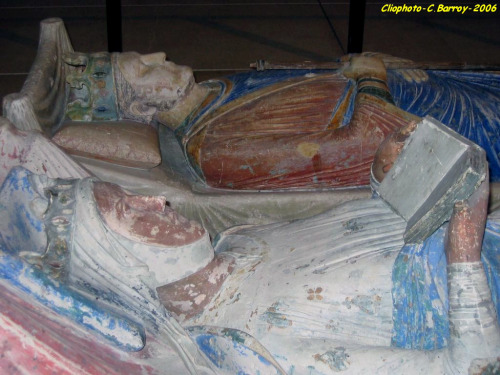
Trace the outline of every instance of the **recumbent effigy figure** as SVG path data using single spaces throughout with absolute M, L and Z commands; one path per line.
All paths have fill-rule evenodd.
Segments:
M 475 368 L 496 369 L 500 345 L 498 320 L 487 283 L 492 285 L 493 301 L 498 302 L 498 260 L 499 222 L 498 211 L 491 215 L 484 231 L 489 186 L 482 154 L 482 174 L 471 196 L 454 210 L 450 224 L 439 229 L 420 245 L 403 244 L 406 222 L 380 199 L 352 201 L 312 218 L 260 227 L 237 228 L 223 233 L 211 246 L 202 227 L 184 219 L 164 205 L 164 198 L 133 196 L 114 185 L 89 179 L 70 181 L 53 180 L 16 169 L 5 180 L 0 195 L 3 212 L 9 212 L 10 221 L 2 221 L 3 249 L 42 269 L 50 277 L 87 295 L 96 296 L 107 307 L 143 322 L 153 322 L 172 346 L 177 341 L 178 352 L 188 353 L 188 368 L 193 372 L 219 365 L 224 358 L 201 334 L 193 342 L 159 303 L 159 299 L 183 326 L 208 325 L 246 332 L 256 344 L 252 346 L 275 372 L 303 372 L 314 370 L 324 374 L 344 370 L 353 372 L 464 373 Z M 391 159 L 402 147 L 391 139 L 384 146 L 374 169 L 374 180 L 387 172 Z M 399 142 L 411 131 L 406 128 L 394 139 Z M 408 350 L 400 348 L 429 349 L 433 351 Z M 480 261 L 482 248 L 484 265 Z
M 195 82 L 191 69 L 165 60 L 165 53 L 141 55 L 134 51 L 118 54 L 70 54 L 65 60 L 71 68 L 67 79 L 71 86 L 67 115 L 72 120 L 110 120 L 118 117 L 158 125 L 163 163 L 198 184 L 220 189 L 241 190 L 319 189 L 368 185 L 370 166 L 378 146 L 389 133 L 420 118 L 404 109 L 410 109 L 419 116 L 431 113 L 485 147 L 493 169 L 493 182 L 500 174 L 498 151 L 498 131 L 500 123 L 492 110 L 500 104 L 495 75 L 463 76 L 450 74 L 449 82 L 439 73 L 418 71 L 412 76 L 405 68 L 388 72 L 381 57 L 368 55 L 352 56 L 337 71 L 305 70 L 291 70 L 247 73 L 200 83 Z M 469 119 L 462 116 L 464 98 L 471 105 L 467 110 L 474 113 Z M 67 147 L 64 130 L 54 138 L 61 146 Z M 443 103 L 449 95 L 455 104 L 448 106 Z M 388 81 L 398 96 L 393 99 Z M 482 95 L 478 94 L 477 87 L 483 88 Z M 424 99 L 420 98 L 422 89 L 426 93 Z M 444 82 L 445 90 L 438 87 Z M 104 80 L 110 81 L 102 88 Z M 396 59 L 404 66 L 404 60 Z
M 192 178 L 215 188 L 246 190 L 297 188 L 325 188 L 368 185 L 369 169 L 378 145 L 393 130 L 418 118 L 394 106 L 386 82 L 386 72 L 382 60 L 364 56 L 353 57 L 349 65 L 342 72 L 298 74 L 294 77 L 274 77 L 275 84 L 258 85 L 244 95 L 234 96 L 242 89 L 229 80 L 213 81 L 200 84 L 195 83 L 191 69 L 166 61 L 163 52 L 143 56 L 132 51 L 119 54 L 72 54 L 64 60 L 74 68 L 67 78 L 71 86 L 67 115 L 74 120 L 109 120 L 117 116 L 151 124 L 154 117 L 160 124 L 160 142 L 166 142 L 169 137 L 177 138 L 183 151 L 185 174 L 191 173 Z M 174 148 L 163 145 L 163 156 L 165 161 L 176 157 Z M 107 80 L 115 83 L 115 90 L 110 89 L 111 83 L 102 88 L 100 83 Z M 63 146 L 64 135 L 60 133 L 53 139 Z
M 147 55 L 129 52 L 122 54 L 83 54 L 74 52 L 61 19 L 42 21 L 38 55 L 21 93 L 9 95 L 4 101 L 4 114 L 20 129 L 38 129 L 53 139 L 95 176 L 144 194 L 168 195 L 170 204 L 180 213 L 203 224 L 212 236 L 233 225 L 261 224 L 310 216 L 324 211 L 343 201 L 369 196 L 369 167 L 378 143 L 389 130 L 428 113 L 479 144 L 486 150 L 493 183 L 500 178 L 498 151 L 500 87 L 498 75 L 485 73 L 409 70 L 414 64 L 385 56 L 369 56 L 345 57 L 336 70 L 300 69 L 242 73 L 216 80 L 195 83 L 191 70 L 166 61 L 163 53 Z M 355 189 L 334 189 L 353 185 L 365 185 Z

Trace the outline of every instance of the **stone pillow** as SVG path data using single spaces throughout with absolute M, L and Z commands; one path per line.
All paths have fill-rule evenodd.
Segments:
M 124 120 L 119 121 L 99 122 L 68 122 L 53 136 L 53 141 L 70 154 L 80 156 L 97 159 L 125 166 L 142 168 L 147 169 L 157 166 L 161 161 L 157 130 L 145 124 Z

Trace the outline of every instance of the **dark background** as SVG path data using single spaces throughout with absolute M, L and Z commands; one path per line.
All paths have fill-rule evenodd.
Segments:
M 250 62 L 260 59 L 275 61 L 299 62 L 304 60 L 329 61 L 343 55 L 347 50 L 349 2 L 345 0 L 325 0 L 320 3 L 316 0 L 239 0 L 235 1 L 201 0 L 178 1 L 170 0 L 122 0 L 123 51 L 133 50 L 143 53 L 165 51 L 172 61 L 193 67 L 198 81 L 246 69 Z M 381 9 L 385 2 L 369 1 L 366 6 L 363 51 L 378 51 L 419 61 L 434 62 L 450 61 L 456 62 L 500 64 L 500 9 L 493 13 L 467 13 L 463 15 L 450 13 L 382 13 Z M 2 55 L 0 62 L 0 96 L 20 90 L 36 54 L 40 19 L 58 16 L 64 20 L 75 50 L 88 52 L 107 50 L 106 13 L 106 0 L 56 0 L 52 1 L 34 0 L 0 0 L 0 48 Z M 474 5 L 470 0 L 460 2 L 442 1 L 446 5 Z M 409 5 L 438 3 L 430 1 L 404 2 Z

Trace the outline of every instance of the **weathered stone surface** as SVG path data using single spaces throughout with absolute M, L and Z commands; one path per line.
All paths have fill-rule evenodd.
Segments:
M 431 234 L 444 222 L 450 218 L 455 202 L 466 199 L 471 195 L 485 177 L 487 172 L 486 168 L 487 164 L 484 151 L 478 146 L 431 118 L 427 117 L 418 125 L 416 130 L 408 139 L 400 155 L 379 187 L 379 195 L 400 215 L 408 222 L 405 237 L 406 242 L 420 242 Z
M 1 329 L 16 346 L 26 362 L 50 366 L 43 355 L 47 344 L 56 343 L 57 364 L 70 358 L 86 372 L 93 361 L 102 361 L 110 367 L 87 372 L 169 373 L 332 373 L 343 371 L 356 374 L 377 373 L 463 373 L 478 356 L 497 360 L 500 336 L 493 301 L 489 294 L 483 267 L 477 264 L 448 268 L 450 314 L 447 309 L 446 266 L 425 255 L 416 244 L 413 251 L 400 252 L 407 223 L 379 199 L 349 202 L 314 217 L 260 227 L 248 225 L 226 231 L 215 240 L 216 256 L 202 227 L 181 219 L 173 209 L 192 204 L 194 212 L 218 228 L 267 216 L 264 220 L 279 219 L 318 207 L 327 209 L 318 192 L 228 194 L 226 190 L 193 183 L 204 194 L 164 193 L 174 184 L 162 186 L 163 178 L 155 185 L 166 197 L 140 197 L 92 180 L 53 181 L 26 173 L 27 180 L 38 183 L 32 195 L 11 177 L 9 186 L 19 187 L 15 194 L 4 188 L 2 212 L 9 212 L 0 231 L 0 243 L 13 255 L 0 255 L 0 292 L 5 299 L 3 285 L 34 302 L 32 306 L 13 305 L 26 314 L 3 315 L 11 310 L 0 309 Z M 174 113 L 168 103 L 156 103 L 156 93 L 168 92 L 167 83 L 155 78 L 168 67 L 162 55 L 141 56 L 128 54 L 122 82 L 132 105 L 127 109 L 141 121 L 164 111 L 162 118 L 172 131 L 181 153 L 193 129 L 182 122 L 193 102 Z M 442 346 L 390 346 L 397 328 L 394 311 L 405 302 L 416 318 L 403 314 L 401 328 L 421 345 L 421 333 L 440 336 Z M 302 157 L 311 159 L 313 167 L 326 168 L 319 143 L 310 138 L 290 143 Z M 367 132 L 353 133 L 352 143 L 358 145 L 360 139 L 370 141 L 369 155 L 378 145 L 368 120 L 388 116 L 388 111 L 366 110 L 358 123 L 366 125 Z M 498 215 L 485 236 L 483 251 L 498 259 Z M 279 108 L 265 107 L 281 100 L 245 102 L 252 111 L 278 120 Z M 143 327 L 147 337 L 143 351 L 135 355 L 125 352 L 107 358 L 105 349 L 112 343 L 138 350 L 144 345 Z M 122 182 L 146 190 L 149 183 L 122 166 Z M 385 89 L 384 76 L 375 84 L 358 82 L 359 98 Z M 94 329 L 82 345 L 64 345 L 71 340 L 79 341 L 72 327 L 89 329 L 89 320 Z M 432 235 L 434 252 L 442 251 L 446 226 Z M 26 333 L 26 340 L 18 341 L 11 324 L 15 315 Z M 140 73 L 155 72 L 147 79 L 126 81 L 125 73 L 134 73 L 137 66 Z M 455 165 L 462 159 L 438 154 L 449 159 L 455 180 L 443 171 L 440 179 L 456 181 Z M 457 328 L 448 348 L 446 330 L 435 329 L 439 322 Z M 267 123 L 251 122 L 248 133 L 265 132 Z M 30 121 L 37 116 L 28 100 L 26 111 L 17 113 Z M 352 147 L 352 157 L 366 153 L 367 143 L 361 141 L 362 149 Z M 336 112 L 332 122 L 348 130 L 349 120 L 341 121 Z M 224 112 L 242 126 L 248 117 Z M 102 178 L 111 179 L 110 164 L 103 163 Z M 69 321 L 67 325 L 45 324 L 48 317 L 58 324 L 61 316 Z M 12 239 L 12 223 L 25 232 Z M 443 188 L 443 196 L 452 201 L 457 196 L 452 184 L 453 195 Z M 25 154 L 11 152 L 10 161 L 18 157 L 21 165 Z M 42 331 L 44 338 L 29 346 L 31 336 L 38 336 Z M 40 161 L 43 170 L 59 166 Z M 174 100 L 181 85 L 169 90 Z M 246 85 L 258 82 L 250 73 Z M 106 345 L 92 345 L 101 336 Z M 40 85 L 52 84 L 41 75 Z M 437 203 L 447 207 L 448 201 L 437 198 Z M 441 267 L 440 277 L 429 272 Z M 156 89 L 149 93 L 141 82 Z M 498 265 L 489 275 L 498 276 Z M 406 350 L 401 348 L 436 349 L 440 350 Z M 25 139 L 14 132 L 11 139 Z M 193 161 L 181 154 L 186 165 Z M 25 234 L 37 229 L 39 236 Z M 21 244 L 15 240 L 23 239 L 31 243 Z M 91 349 L 102 351 L 93 357 Z M 64 159 L 68 156 L 60 152 L 56 155 Z M 241 171 L 249 173 L 248 163 Z M 423 324 L 412 325 L 422 317 Z M 200 212 L 209 207 L 213 213 Z M 393 292 L 398 283 L 400 294 Z
M 119 121 L 82 123 L 76 122 L 70 123 L 55 134 L 53 141 L 68 152 L 69 154 L 93 158 L 121 165 L 146 169 L 155 167 L 161 163 L 161 158 L 158 140 L 158 133 L 153 127 L 131 121 L 123 120 Z

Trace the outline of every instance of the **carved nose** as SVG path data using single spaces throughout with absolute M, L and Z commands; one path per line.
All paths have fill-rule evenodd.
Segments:
M 146 65 L 160 65 L 164 63 L 166 59 L 166 54 L 163 52 L 156 52 L 158 53 L 154 53 L 143 55 L 141 55 L 141 62 Z

